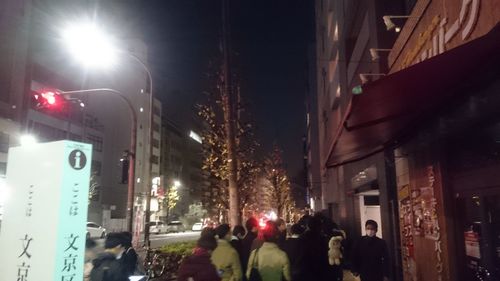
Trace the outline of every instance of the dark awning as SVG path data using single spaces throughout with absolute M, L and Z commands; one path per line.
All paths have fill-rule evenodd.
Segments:
M 331 167 L 362 159 L 380 151 L 403 135 L 425 115 L 441 106 L 455 94 L 468 94 L 456 90 L 465 82 L 481 74 L 485 67 L 490 66 L 494 63 L 500 63 L 500 23 L 486 35 L 446 52 L 362 86 L 362 94 L 352 96 L 343 119 L 343 124 L 335 134 L 326 166 Z

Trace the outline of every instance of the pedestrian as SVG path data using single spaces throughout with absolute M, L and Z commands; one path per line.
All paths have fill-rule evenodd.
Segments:
M 92 262 L 96 257 L 96 243 L 93 239 L 87 238 L 89 239 L 86 239 L 85 247 L 84 260 L 84 281 L 89 281 L 90 279 L 90 274 L 93 267 Z
M 290 264 L 286 253 L 279 248 L 277 244 L 279 237 L 279 231 L 275 222 L 269 221 L 268 220 L 262 234 L 264 241 L 263 246 L 252 251 L 247 268 L 246 277 L 251 280 L 252 271 L 257 271 L 262 281 L 279 281 L 284 280 L 288 281 L 292 280 L 290 273 Z
M 132 246 L 132 233 L 130 232 L 122 232 L 123 245 L 125 249 L 125 251 L 120 259 L 127 274 L 127 276 L 132 276 L 136 272 L 137 266 L 138 256 L 135 250 Z
M 252 217 L 247 220 L 245 224 L 246 230 L 246 234 L 242 242 L 242 255 L 243 253 L 242 261 L 245 266 L 248 264 L 248 260 L 250 255 L 253 241 L 257 238 L 258 233 L 259 229 L 259 223 L 257 219 L 253 217 Z
M 283 249 L 287 236 L 287 227 L 286 222 L 282 219 L 277 219 L 276 222 L 279 232 L 279 236 L 277 244 L 283 251 L 284 247 Z
M 302 263 L 302 259 L 301 261 L 302 254 L 301 252 L 302 248 L 301 244 L 300 237 L 305 231 L 303 227 L 299 224 L 294 224 L 291 228 L 291 233 L 290 237 L 288 237 L 284 243 L 283 249 L 286 253 L 288 257 L 290 264 L 291 279 L 294 281 L 304 280 L 302 272 L 303 272 Z
M 243 264 L 243 239 L 245 236 L 245 232 L 246 232 L 244 227 L 240 225 L 238 225 L 233 228 L 232 235 L 232 237 L 230 243 L 235 250 L 237 251 L 242 269 L 242 272 L 245 272 L 246 268 L 246 264 Z
M 230 242 L 232 235 L 229 224 L 221 224 L 215 230 L 217 234 L 218 239 L 217 243 L 217 247 L 212 254 L 211 258 L 212 262 L 216 267 L 223 281 L 242 281 L 242 274 L 240 260 L 239 256 L 236 250 L 231 246 Z
M 129 279 L 124 268 L 122 263 L 119 260 L 124 252 L 123 241 L 122 235 L 118 233 L 109 233 L 106 238 L 104 246 L 105 248 L 104 252 L 98 255 L 98 256 L 93 262 L 93 267 L 90 274 L 90 281 L 128 281 Z
M 354 245 L 352 256 L 353 275 L 359 275 L 362 281 L 387 281 L 389 274 L 389 258 L 387 246 L 384 240 L 376 236 L 378 229 L 378 223 L 372 220 L 366 220 L 365 227 L 366 235 L 361 237 Z
M 303 234 L 300 239 L 303 250 L 301 253 L 301 261 L 303 269 L 303 273 L 307 278 L 307 280 L 328 280 L 328 271 L 329 267 L 328 260 L 328 242 L 322 232 L 321 217 L 316 215 L 308 219 L 308 229 Z
M 214 232 L 208 230 L 203 232 L 197 242 L 192 255 L 184 259 L 179 268 L 177 276 L 177 281 L 219 281 L 221 280 L 214 265 L 211 263 L 211 255 L 217 246 L 217 243 Z

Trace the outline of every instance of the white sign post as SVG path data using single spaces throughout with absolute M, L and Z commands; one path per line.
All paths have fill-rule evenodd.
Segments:
M 8 198 L 5 203 L 3 219 L 0 231 L 0 281 L 83 281 L 83 269 L 88 201 L 88 195 L 92 149 L 92 145 L 68 141 L 58 141 L 12 148 L 9 151 L 6 184 Z

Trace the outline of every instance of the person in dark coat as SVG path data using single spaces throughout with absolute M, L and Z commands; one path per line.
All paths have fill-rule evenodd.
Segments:
M 308 220 L 308 228 L 300 238 L 300 242 L 303 248 L 300 259 L 303 267 L 303 271 L 299 280 L 318 280 L 316 281 L 328 280 L 329 265 L 328 260 L 328 241 L 322 233 L 322 229 L 321 218 L 315 215 Z
M 126 249 L 122 246 L 123 240 L 121 234 L 117 233 L 110 233 L 106 238 L 104 248 L 105 246 L 105 251 L 103 253 L 99 254 L 97 258 L 93 260 L 93 266 L 92 270 L 90 274 L 90 281 L 128 281 L 129 279 L 123 266 L 122 262 L 119 261 L 119 259 L 122 255 Z
M 241 265 L 242 267 L 242 272 L 246 272 L 246 264 L 243 263 L 243 240 L 245 236 L 246 232 L 244 227 L 240 225 L 238 225 L 233 228 L 232 235 L 232 237 L 230 243 L 237 252 L 239 256 Z
M 179 268 L 177 276 L 177 281 L 220 281 L 221 279 L 215 267 L 211 261 L 211 253 L 217 246 L 217 242 L 212 231 L 207 231 L 198 239 L 196 247 L 193 251 L 192 255 L 184 259 Z
M 257 219 L 253 217 L 252 217 L 247 220 L 245 225 L 246 229 L 246 234 L 243 240 L 242 241 L 242 264 L 247 265 L 252 248 L 252 244 L 257 237 L 259 229 L 259 223 Z
M 383 240 L 375 236 L 378 230 L 378 224 L 372 220 L 368 220 L 365 224 L 366 235 L 361 237 L 354 245 L 353 252 L 351 256 L 352 260 L 353 272 L 356 275 L 360 275 L 361 281 L 387 281 L 389 274 L 389 258 L 387 246 L 384 240 Z
M 138 256 L 135 250 L 132 246 L 132 233 L 128 232 L 122 232 L 123 245 L 125 249 L 125 251 L 120 259 L 126 272 L 128 276 L 132 276 L 136 270 L 137 266 Z
M 287 238 L 283 245 L 283 249 L 286 253 L 289 259 L 291 271 L 291 276 L 292 280 L 299 280 L 303 270 L 301 256 L 302 258 L 301 249 L 302 249 L 300 241 L 300 237 L 305 231 L 303 227 L 299 224 L 294 224 L 291 228 L 291 236 Z
M 279 233 L 279 237 L 277 243 L 279 247 L 283 250 L 284 250 L 284 245 L 287 238 L 287 227 L 286 222 L 282 219 L 278 219 L 276 220 L 276 224 L 278 227 Z

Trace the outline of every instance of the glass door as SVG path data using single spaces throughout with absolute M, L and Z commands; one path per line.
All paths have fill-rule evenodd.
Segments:
M 458 262 L 461 269 L 462 269 L 461 280 L 474 281 L 487 281 L 500 280 L 500 195 L 494 196 L 474 196 L 459 198 L 457 204 L 460 220 L 458 229 L 458 249 L 459 255 Z

